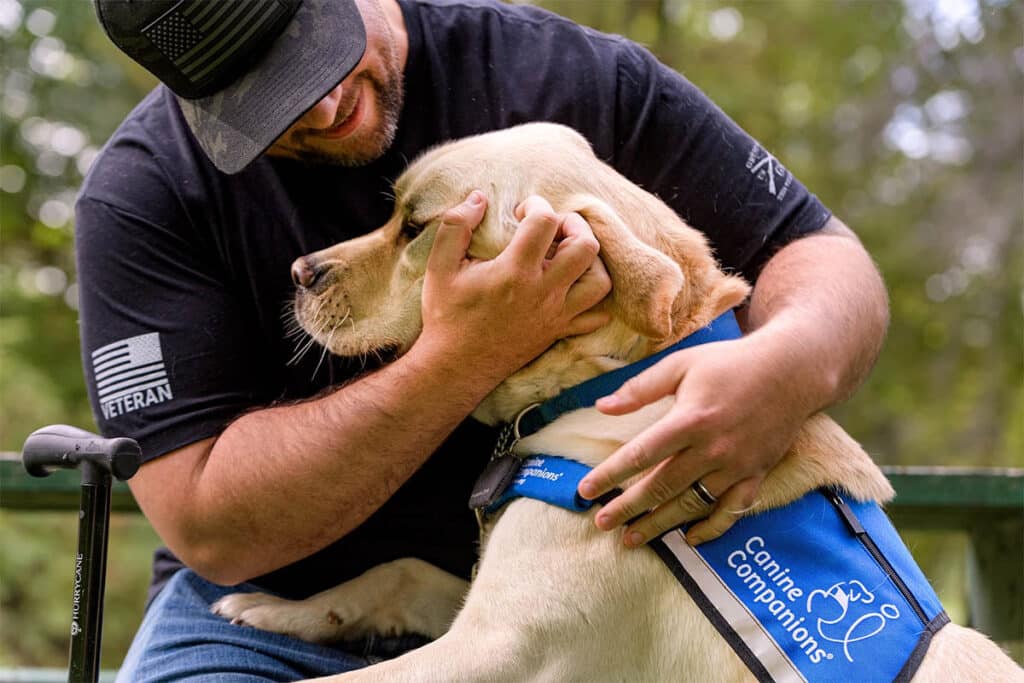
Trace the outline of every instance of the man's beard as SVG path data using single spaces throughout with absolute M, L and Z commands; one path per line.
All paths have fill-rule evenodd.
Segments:
M 350 149 L 339 151 L 331 151 L 305 145 L 301 134 L 292 145 L 294 155 L 305 162 L 355 167 L 366 165 L 380 158 L 390 147 L 394 141 L 404 101 L 403 75 L 399 68 L 388 69 L 385 82 L 371 74 L 363 76 L 369 87 L 363 95 L 375 97 L 380 122 L 371 130 L 361 131 L 357 139 L 359 144 Z

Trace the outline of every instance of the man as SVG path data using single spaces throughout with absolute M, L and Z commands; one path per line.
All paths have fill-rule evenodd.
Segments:
M 855 237 L 766 152 L 685 81 L 628 40 L 596 33 L 534 8 L 480 1 L 316 0 L 149 3 L 98 0 L 98 16 L 114 43 L 165 81 L 122 124 L 91 169 L 77 206 L 83 357 L 98 421 L 104 432 L 139 438 L 147 461 L 130 484 L 140 506 L 172 552 L 157 552 L 153 601 L 120 676 L 124 680 L 182 679 L 218 675 L 281 681 L 350 669 L 416 644 L 403 638 L 333 650 L 230 624 L 207 612 L 225 586 L 245 582 L 292 597 L 304 597 L 388 560 L 413 554 L 464 577 L 473 563 L 475 527 L 464 503 L 494 436 L 466 415 L 496 384 L 560 337 L 594 329 L 605 321 L 589 310 L 609 288 L 588 229 L 578 216 L 555 216 L 541 197 L 523 198 L 520 229 L 538 254 L 557 235 L 570 242 L 551 262 L 476 263 L 463 259 L 472 230 L 486 211 L 486 195 L 476 192 L 446 215 L 433 248 L 458 270 L 428 272 L 423 291 L 424 331 L 409 353 L 370 374 L 356 361 L 299 352 L 286 340 L 291 260 L 382 225 L 390 213 L 389 185 L 414 155 L 435 143 L 531 120 L 552 120 L 577 128 L 619 171 L 658 194 L 711 239 L 724 265 L 758 281 L 751 301 L 741 315 L 748 337 L 676 353 L 604 400 L 599 408 L 617 414 L 675 392 L 674 410 L 594 471 L 580 486 L 591 498 L 637 472 L 649 473 L 597 515 L 598 526 L 610 530 L 649 510 L 622 532 L 625 544 L 636 547 L 679 521 L 674 502 L 700 490 L 718 501 L 707 520 L 689 532 L 691 543 L 717 536 L 746 505 L 807 416 L 847 396 L 868 372 L 884 333 L 887 311 L 879 276 Z

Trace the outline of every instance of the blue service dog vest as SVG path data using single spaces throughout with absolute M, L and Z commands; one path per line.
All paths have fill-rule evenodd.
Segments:
M 877 504 L 847 501 L 835 490 L 815 491 L 784 507 L 741 518 L 722 537 L 691 548 L 683 535 L 686 525 L 649 542 L 703 612 L 760 682 L 792 682 L 910 681 L 926 653 L 931 637 L 949 621 L 938 599 L 885 514 Z M 578 497 L 577 486 L 590 468 L 576 461 L 542 453 L 520 460 L 502 446 L 477 483 L 469 506 L 489 514 L 516 497 L 529 497 L 580 513 L 611 498 L 614 492 L 592 502 Z M 528 407 L 506 431 L 518 437 L 533 433 L 565 413 L 590 405 L 669 353 L 689 346 L 740 337 L 740 330 L 729 311 L 704 328 L 657 355 L 577 385 L 541 405 Z
M 760 681 L 825 683 L 909 681 L 916 671 L 934 634 L 950 621 L 939 600 L 879 505 L 845 500 L 834 490 L 813 491 L 789 505 L 738 520 L 724 536 L 691 548 L 678 528 L 649 543 L 711 622 Z M 540 453 L 526 458 L 510 485 L 492 507 L 491 512 L 517 497 L 533 498 L 579 513 L 597 503 L 580 498 L 575 490 L 590 468 L 572 460 Z
M 678 528 L 650 544 L 759 681 L 790 682 L 909 681 L 915 673 L 934 634 L 950 621 L 937 597 L 887 517 L 877 504 L 846 501 L 832 489 L 812 492 L 784 507 L 741 519 L 722 537 L 691 548 Z

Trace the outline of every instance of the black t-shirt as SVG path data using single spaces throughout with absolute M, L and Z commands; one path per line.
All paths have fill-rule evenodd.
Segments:
M 776 248 L 821 227 L 830 214 L 788 171 L 681 76 L 658 63 L 646 50 L 624 39 L 583 28 L 538 8 L 481 1 L 452 2 L 401 0 L 409 38 L 404 107 L 393 147 L 380 159 L 356 170 L 263 157 L 235 176 L 219 174 L 197 146 L 171 93 L 159 86 L 127 118 L 98 157 L 84 183 L 76 209 L 83 362 L 96 418 L 103 434 L 135 437 L 148 460 L 217 433 L 242 412 L 277 401 L 305 398 L 360 373 L 361 364 L 310 352 L 294 363 L 295 340 L 287 337 L 287 305 L 293 295 L 288 268 L 295 258 L 383 225 L 391 212 L 390 184 L 417 154 L 436 143 L 539 119 L 570 125 L 589 139 L 598 155 L 636 183 L 659 195 L 690 223 L 707 234 L 725 268 L 752 277 Z M 492 431 L 469 418 L 380 511 L 352 533 L 313 556 L 255 581 L 263 587 L 296 597 L 314 593 L 389 559 L 415 555 L 465 577 L 475 559 L 475 523 L 465 504 L 471 485 L 494 443 Z M 158 553 L 156 584 L 180 564 L 166 551 Z

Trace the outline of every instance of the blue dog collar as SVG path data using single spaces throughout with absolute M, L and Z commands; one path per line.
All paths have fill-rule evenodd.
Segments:
M 482 525 L 484 513 L 491 513 L 507 501 L 520 496 L 535 497 L 577 511 L 588 509 L 596 501 L 588 502 L 576 496 L 576 487 L 589 468 L 571 460 L 545 455 L 541 469 L 523 463 L 513 450 L 520 438 L 533 434 L 565 413 L 594 405 L 598 399 L 619 389 L 624 383 L 670 354 L 683 349 L 712 342 L 736 339 L 743 335 L 730 309 L 704 327 L 656 354 L 569 388 L 544 403 L 530 406 L 520 413 L 511 424 L 506 424 L 500 433 L 494 455 L 475 483 L 468 506 L 478 513 L 478 522 Z M 521 492 L 513 494 L 508 490 L 510 486 Z
M 516 421 L 517 439 L 534 433 L 564 414 L 579 409 L 593 406 L 599 398 L 611 394 L 633 377 L 639 374 L 672 353 L 688 348 L 708 343 L 738 339 L 742 334 L 733 311 L 728 310 L 706 326 L 689 335 L 673 345 L 653 355 L 596 377 L 567 389 L 544 403 L 532 406 L 522 413 Z
M 575 512 L 582 512 L 591 508 L 598 501 L 582 499 L 577 493 L 578 484 L 592 468 L 574 460 L 543 454 L 526 457 L 511 483 L 494 504 L 486 509 L 489 514 L 495 511 L 511 500 L 521 497 L 536 499 Z

